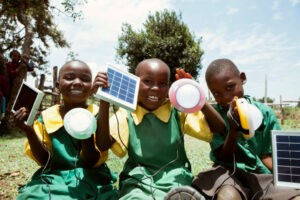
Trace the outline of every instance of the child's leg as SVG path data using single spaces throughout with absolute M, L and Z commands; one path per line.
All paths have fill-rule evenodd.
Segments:
M 174 188 L 168 192 L 166 196 L 165 195 L 164 200 L 180 200 L 184 199 L 199 200 L 205 200 L 205 199 L 197 190 L 192 187 L 188 186 L 181 186 Z
M 238 180 L 235 176 L 236 174 L 229 170 L 221 166 L 217 166 L 213 168 L 202 172 L 201 172 L 196 176 L 195 177 L 192 183 L 192 187 L 193 187 L 203 195 L 209 199 L 217 199 L 219 195 L 221 197 L 224 192 L 218 193 L 222 190 L 224 186 L 226 186 L 223 191 L 227 191 L 229 187 L 232 188 L 231 193 L 231 195 L 236 196 L 238 197 L 235 199 L 246 199 L 249 194 L 249 190 L 243 186 L 243 185 L 240 180 Z M 223 199 L 227 199 L 229 198 L 225 198 Z M 228 199 L 232 199 L 234 198 L 230 198 Z
M 240 194 L 237 189 L 236 190 L 233 186 L 229 185 L 225 185 L 220 188 L 220 189 L 217 193 L 217 200 L 242 200 L 242 198 Z

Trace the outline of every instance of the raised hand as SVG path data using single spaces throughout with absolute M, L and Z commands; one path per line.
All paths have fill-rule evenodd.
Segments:
M 175 77 L 177 81 L 178 80 L 184 78 L 192 79 L 192 75 L 189 73 L 185 72 L 185 70 L 181 68 L 177 68 L 176 71 Z

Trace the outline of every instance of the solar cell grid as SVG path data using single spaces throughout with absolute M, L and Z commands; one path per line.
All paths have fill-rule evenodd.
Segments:
M 96 95 L 97 98 L 103 99 L 109 102 L 122 107 L 126 109 L 133 110 L 137 109 L 136 108 L 139 83 L 140 78 L 128 72 L 123 71 L 118 68 L 114 66 L 109 64 L 107 68 L 108 82 L 109 80 L 110 87 L 106 88 L 100 88 Z
M 300 132 L 296 131 L 272 131 L 272 138 L 273 158 L 274 180 L 275 185 L 280 186 L 286 186 L 291 187 L 300 188 Z

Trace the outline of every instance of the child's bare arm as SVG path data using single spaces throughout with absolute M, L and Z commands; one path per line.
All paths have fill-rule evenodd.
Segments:
M 271 155 L 263 155 L 261 158 L 262 161 L 267 168 L 271 171 L 273 170 L 272 167 L 273 169 L 272 164 L 272 159 Z
M 93 136 L 87 139 L 83 140 L 82 140 L 81 144 L 82 144 L 81 154 L 81 158 L 83 159 L 87 166 L 88 166 L 92 167 L 99 159 L 101 155 L 100 154 L 100 153 L 95 147 L 94 137 Z
M 114 140 L 110 134 L 109 121 L 109 103 L 105 101 L 101 100 L 100 103 L 99 116 L 98 120 L 97 125 L 99 128 L 97 128 L 96 139 L 96 143 L 99 149 L 102 151 L 109 149 L 115 141 Z
M 205 116 L 205 118 L 209 125 L 212 132 L 223 133 L 226 131 L 226 126 L 224 121 L 220 114 L 209 104 L 206 102 L 202 108 L 201 110 Z
M 40 139 L 39 139 L 32 126 L 27 126 L 24 122 L 27 116 L 28 116 L 28 112 L 26 108 L 24 107 L 23 107 L 14 113 L 14 119 L 16 126 L 22 130 L 25 133 L 29 143 L 32 153 L 35 158 L 40 164 L 44 165 L 47 163 L 49 155 L 49 153 L 48 151 Z
M 223 160 L 224 161 L 232 161 L 234 153 L 235 153 L 239 135 L 238 126 L 234 120 L 231 116 L 233 115 L 237 116 L 238 114 L 236 107 L 236 101 L 234 100 L 231 105 L 231 107 L 228 112 L 227 115 L 230 127 L 229 132 L 227 135 L 225 140 L 224 143 L 220 149 L 219 148 L 218 155 L 219 159 Z
M 96 143 L 98 148 L 102 151 L 104 151 L 110 148 L 114 142 L 114 140 L 111 136 L 110 134 L 109 121 L 109 103 L 103 100 L 100 100 L 100 105 L 99 110 L 97 123 L 96 138 Z M 104 72 L 99 72 L 95 78 L 93 86 L 93 91 L 96 92 L 99 87 L 109 87 L 108 79 L 107 78 L 107 74 Z

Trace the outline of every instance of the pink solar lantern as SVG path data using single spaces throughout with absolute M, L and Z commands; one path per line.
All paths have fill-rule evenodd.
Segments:
M 187 113 L 192 113 L 201 110 L 201 109 L 205 103 L 205 97 L 204 90 L 200 87 L 199 83 L 194 80 L 185 78 L 176 81 L 172 84 L 169 90 L 169 98 L 172 105 L 177 109 L 182 112 Z

